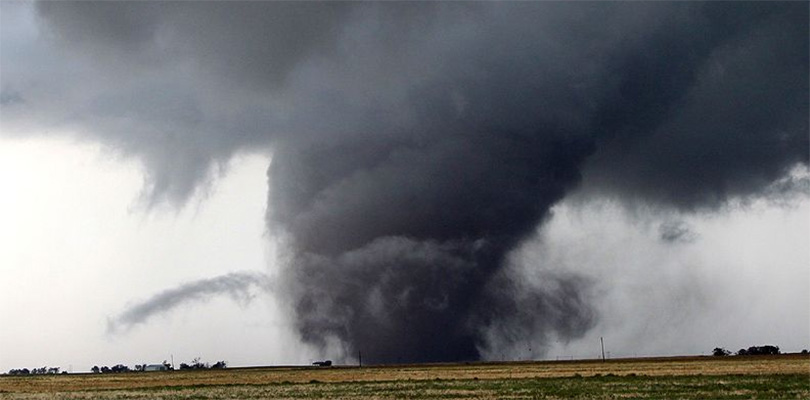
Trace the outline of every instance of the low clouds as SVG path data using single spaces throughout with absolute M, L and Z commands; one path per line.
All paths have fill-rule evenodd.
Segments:
M 3 48 L 33 46 L 34 51 L 19 54 L 19 65 L 43 65 L 42 69 L 19 68 L 3 57 L 4 79 L 14 84 L 26 103 L 1 109 L 8 126 L 69 127 L 124 154 L 142 159 L 148 171 L 144 194 L 150 204 L 181 204 L 236 152 L 259 149 L 273 152 L 266 221 L 269 231 L 285 240 L 289 263 L 282 269 L 283 295 L 295 309 L 298 330 L 307 342 L 324 348 L 337 340 L 346 356 L 367 348 L 370 362 L 478 359 L 533 337 L 581 338 L 598 319 L 586 279 L 573 272 L 546 276 L 548 285 L 525 286 L 509 268 L 508 256 L 550 217 L 549 209 L 577 189 L 580 196 L 612 198 L 625 205 L 678 213 L 713 212 L 732 201 L 774 195 L 773 184 L 808 165 L 807 3 L 279 3 L 275 2 L 215 3 L 68 3 L 44 2 L 36 5 L 36 40 L 4 34 Z M 184 297 L 182 288 L 164 293 L 118 320 L 125 327 Z M 691 233 L 684 225 L 661 224 L 660 240 L 685 241 Z M 190 284 L 191 297 L 217 291 Z
M 666 221 L 660 224 L 659 231 L 660 239 L 665 242 L 672 243 L 688 243 L 697 239 L 698 237 L 697 233 L 693 231 L 689 225 L 685 221 L 672 220 Z
M 14 105 L 19 103 L 23 103 L 25 101 L 22 97 L 18 92 L 9 90 L 0 91 L 0 107 L 5 107 Z

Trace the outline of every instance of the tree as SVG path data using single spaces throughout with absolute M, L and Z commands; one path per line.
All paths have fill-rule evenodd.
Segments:
M 32 372 L 30 370 L 26 368 L 21 368 L 23 369 L 12 369 L 7 373 L 10 375 L 28 375 Z
M 99 367 L 97 366 L 93 366 L 91 369 L 92 372 L 95 373 L 99 373 L 101 372 Z
M 732 353 L 724 348 L 718 347 L 714 349 L 712 354 L 715 356 L 727 356 L 731 354 Z
M 776 355 L 780 354 L 780 350 L 778 346 L 770 345 L 764 345 L 762 346 L 751 346 L 747 349 L 741 349 L 735 354 L 740 355 Z
M 767 345 L 761 346 L 752 346 L 747 349 L 747 355 L 775 355 L 780 354 L 779 346 Z
M 122 364 L 118 364 L 113 367 L 112 367 L 111 371 L 115 373 L 126 372 L 128 372 L 130 368 Z
M 191 368 L 194 369 L 208 369 L 208 367 L 209 367 L 207 363 L 202 363 L 200 359 L 200 357 L 197 357 L 192 360 Z
M 226 368 L 226 362 L 224 361 L 218 361 L 209 368 L 214 369 L 222 369 Z

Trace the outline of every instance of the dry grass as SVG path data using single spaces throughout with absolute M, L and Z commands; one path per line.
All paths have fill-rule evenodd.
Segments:
M 575 387 L 580 382 L 599 383 L 599 387 L 612 393 L 611 398 L 635 397 L 665 383 L 676 390 L 682 382 L 691 382 L 692 378 L 713 377 L 705 383 L 716 390 L 728 390 L 724 397 L 751 398 L 750 391 L 769 387 L 767 381 L 783 376 L 792 376 L 794 387 L 797 376 L 807 382 L 805 395 L 810 395 L 810 357 L 794 355 L 769 357 L 687 357 L 598 361 L 585 361 L 411 365 L 375 367 L 291 368 L 263 368 L 111 374 L 81 374 L 19 377 L 7 376 L 0 377 L 0 398 L 38 399 L 61 398 L 89 399 L 101 398 L 336 398 L 376 399 L 388 398 L 526 398 L 540 393 L 541 381 L 558 379 L 555 388 L 573 384 L 571 393 L 579 393 Z M 624 391 L 629 381 L 634 391 Z M 585 391 L 593 398 L 599 394 Z M 702 382 L 684 383 L 701 386 Z M 626 377 L 621 381 L 610 377 Z M 722 385 L 737 384 L 727 388 Z M 759 389 L 749 389 L 750 384 Z

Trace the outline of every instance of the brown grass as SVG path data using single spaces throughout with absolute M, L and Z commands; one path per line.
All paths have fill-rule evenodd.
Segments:
M 371 367 L 334 367 L 330 368 L 300 367 L 239 368 L 199 371 L 139 372 L 116 374 L 80 374 L 29 376 L 0 376 L 0 397 L 4 393 L 60 393 L 85 391 L 112 390 L 106 394 L 112 395 L 114 390 L 229 385 L 305 384 L 314 381 L 329 383 L 354 382 L 400 382 L 434 380 L 483 380 L 570 377 L 580 375 L 584 377 L 611 374 L 622 376 L 642 375 L 651 377 L 660 376 L 806 374 L 810 380 L 810 357 L 803 355 L 784 355 L 780 356 L 722 357 L 683 357 L 610 360 L 606 362 L 598 361 L 576 361 L 403 365 Z

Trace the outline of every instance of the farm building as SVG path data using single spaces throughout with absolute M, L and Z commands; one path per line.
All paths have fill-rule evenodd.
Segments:
M 167 369 L 166 365 L 160 364 L 150 364 L 152 365 L 147 365 L 144 369 L 144 371 L 166 371 Z

